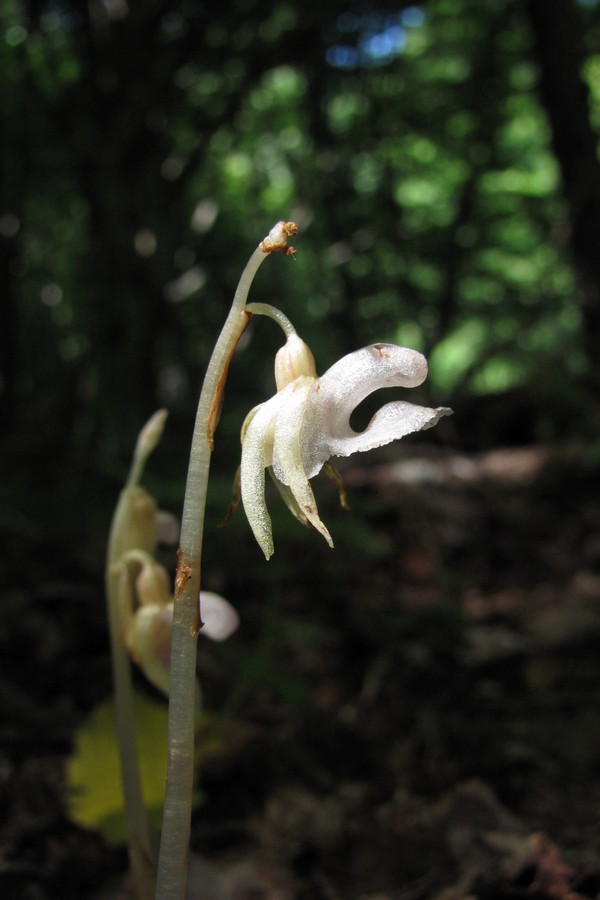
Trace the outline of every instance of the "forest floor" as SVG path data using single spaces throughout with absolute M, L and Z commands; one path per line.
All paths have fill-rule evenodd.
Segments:
M 540 446 L 466 456 L 431 448 L 417 457 L 409 445 L 393 461 L 346 469 L 346 477 L 358 508 L 368 519 L 363 552 L 342 534 L 334 563 L 326 546 L 310 557 L 303 531 L 297 544 L 304 561 L 287 580 L 266 627 L 260 599 L 250 588 L 235 653 L 200 653 L 200 674 L 208 707 L 225 706 L 217 741 L 200 766 L 202 801 L 194 814 L 191 895 L 210 900 L 431 900 L 599 897 L 600 886 L 600 471 L 576 448 L 556 454 Z M 78 721 L 111 689 L 98 582 L 85 570 L 64 572 L 50 566 L 42 578 L 28 567 L 18 580 L 7 567 L 0 622 L 0 896 L 8 900 L 37 900 L 116 896 L 126 868 L 126 853 L 69 820 L 65 802 L 65 763 Z M 25 563 L 24 545 L 13 535 L 6 550 Z M 276 555 L 286 567 L 285 538 L 278 537 Z

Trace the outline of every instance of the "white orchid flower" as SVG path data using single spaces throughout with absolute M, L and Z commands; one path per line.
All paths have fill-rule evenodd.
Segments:
M 302 521 L 313 526 L 333 546 L 331 536 L 319 517 L 313 492 L 308 480 L 316 476 L 331 457 L 341 457 L 383 446 L 408 434 L 431 427 L 442 417 L 451 413 L 449 408 L 427 408 L 399 400 L 387 404 L 380 409 L 363 432 L 356 433 L 349 424 L 350 415 L 362 400 L 380 387 L 416 387 L 425 380 L 428 368 L 426 358 L 417 351 L 390 344 L 374 344 L 349 354 L 336 363 L 321 378 L 317 377 L 313 357 L 305 343 L 294 333 L 277 355 L 275 366 L 278 391 L 276 395 L 250 412 L 242 428 L 242 455 L 240 471 L 241 497 L 247 517 L 257 541 L 268 560 L 274 552 L 271 523 L 265 500 L 265 470 L 270 468 L 276 484 L 293 513 Z

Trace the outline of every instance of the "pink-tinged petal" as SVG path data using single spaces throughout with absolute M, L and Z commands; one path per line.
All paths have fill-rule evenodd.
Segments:
M 203 625 L 200 634 L 214 641 L 223 641 L 230 637 L 239 626 L 240 622 L 239 615 L 231 604 L 218 594 L 201 591 L 200 596 L 200 608 Z

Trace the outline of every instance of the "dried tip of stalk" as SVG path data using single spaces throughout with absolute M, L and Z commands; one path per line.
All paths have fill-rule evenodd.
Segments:
M 260 242 L 259 247 L 264 253 L 275 252 L 282 252 L 283 254 L 293 256 L 295 253 L 295 249 L 287 244 L 288 238 L 296 234 L 298 230 L 298 225 L 294 222 L 279 221 L 270 231 L 263 241 Z
M 137 461 L 145 461 L 155 448 L 161 439 L 168 413 L 167 409 L 160 409 L 151 416 L 140 432 L 137 440 L 134 458 Z

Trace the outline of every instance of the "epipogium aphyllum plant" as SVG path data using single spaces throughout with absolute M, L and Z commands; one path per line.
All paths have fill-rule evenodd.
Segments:
M 198 700 L 196 676 L 196 639 L 202 628 L 216 639 L 225 639 L 237 626 L 237 615 L 223 598 L 200 592 L 203 525 L 210 460 L 229 364 L 240 337 L 254 315 L 267 315 L 280 325 L 287 340 L 275 357 L 276 395 L 250 411 L 242 427 L 241 464 L 236 477 L 232 507 L 241 499 L 248 521 L 267 560 L 274 552 L 271 523 L 265 500 L 265 471 L 269 473 L 290 511 L 303 524 L 317 530 L 333 548 L 329 531 L 320 519 L 310 480 L 323 469 L 340 485 L 339 477 L 328 460 L 379 447 L 408 434 L 431 427 L 452 411 L 446 408 L 431 409 L 400 400 L 383 405 L 362 433 L 355 432 L 348 422 L 353 409 L 367 396 L 381 387 L 416 387 L 427 376 L 427 362 L 419 352 L 387 343 L 375 344 L 346 355 L 319 378 L 313 355 L 284 313 L 268 304 L 246 302 L 250 285 L 262 261 L 273 252 L 294 256 L 287 240 L 298 231 L 294 222 L 277 223 L 251 256 L 238 284 L 233 303 L 209 363 L 200 396 L 191 449 L 182 520 L 173 599 L 164 569 L 154 559 L 160 518 L 154 502 L 139 484 L 143 464 L 160 438 L 166 413 L 159 411 L 140 433 L 130 476 L 115 513 L 109 546 L 107 579 L 119 741 L 133 885 L 136 897 L 178 900 L 185 898 L 194 770 L 194 723 Z M 156 842 L 145 815 L 139 776 L 136 766 L 129 652 L 153 682 L 169 694 L 167 785 L 157 865 Z

